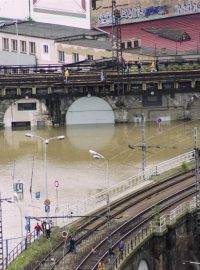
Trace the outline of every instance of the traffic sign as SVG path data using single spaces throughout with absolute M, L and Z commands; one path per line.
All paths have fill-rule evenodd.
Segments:
M 49 205 L 45 205 L 45 212 L 48 213 L 50 212 L 50 206 Z
M 68 232 L 64 231 L 62 233 L 62 237 L 65 238 L 69 237 L 68 236 Z
M 35 192 L 35 198 L 39 200 L 40 198 L 40 192 Z
M 44 202 L 45 207 L 46 206 L 49 206 L 50 204 L 50 200 L 48 199 L 47 198 Z
M 157 124 L 160 124 L 162 122 L 162 118 L 160 117 L 159 116 L 156 120 Z
M 59 186 L 59 181 L 55 180 L 54 183 L 54 185 L 57 189 Z

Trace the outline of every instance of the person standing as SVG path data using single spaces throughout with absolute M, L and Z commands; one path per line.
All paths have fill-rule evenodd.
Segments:
M 159 60 L 157 59 L 155 63 L 155 67 L 157 72 L 159 71 Z
M 139 73 L 141 73 L 141 68 L 142 66 L 140 61 L 138 60 L 136 64 L 138 72 Z
M 125 72 L 129 74 L 130 68 L 130 63 L 128 61 L 125 65 Z
M 72 237 L 70 240 L 70 249 L 71 253 L 77 254 L 76 253 L 76 243 L 74 238 Z
M 152 73 L 157 71 L 156 68 L 156 64 L 154 60 L 153 60 L 151 64 L 151 71 Z
M 123 240 L 121 240 L 119 244 L 119 251 L 121 255 L 122 258 L 123 256 L 125 246 L 125 244 Z
M 65 79 L 66 84 L 68 81 L 69 74 L 69 70 L 67 68 L 64 73 Z
M 40 233 L 42 230 L 42 228 L 39 224 L 38 222 L 35 227 L 34 228 L 34 229 L 36 233 L 36 237 L 39 238 L 40 234 Z
M 105 71 L 101 70 L 100 75 L 100 80 L 103 81 L 105 80 L 104 72 Z
M 45 234 L 47 239 L 50 239 L 51 230 L 51 226 L 49 222 L 43 221 L 42 226 L 43 233 Z
M 100 262 L 99 262 L 98 266 L 98 270 L 105 270 L 105 265 L 102 261 Z
M 46 222 L 46 226 L 45 230 L 46 234 L 46 238 L 49 239 L 50 237 L 51 231 L 51 227 L 50 222 Z
M 109 259 L 110 263 L 111 262 L 115 255 L 114 251 L 113 250 L 111 246 L 108 251 Z

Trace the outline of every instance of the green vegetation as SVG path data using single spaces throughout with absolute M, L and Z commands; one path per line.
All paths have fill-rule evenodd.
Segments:
M 181 165 L 182 172 L 183 171 L 187 171 L 188 169 L 188 164 L 185 162 L 184 161 Z
M 152 209 L 154 216 L 155 221 L 158 223 L 160 222 L 160 215 L 161 209 L 159 205 L 155 205 Z
M 35 242 L 28 246 L 27 250 L 23 251 L 20 256 L 19 256 L 9 265 L 8 270 L 33 269 L 31 268 L 43 259 L 49 252 L 57 246 L 64 240 L 61 236 L 63 230 L 67 230 L 69 234 L 75 233 L 76 232 L 76 228 L 72 227 L 68 227 L 64 229 L 56 227 L 57 228 L 54 228 L 51 234 L 51 239 L 47 240 L 45 236 L 43 235 L 37 240 Z
M 33 21 L 32 17 L 28 17 L 27 20 L 29 22 L 33 22 Z
M 50 253 L 52 240 L 51 238 L 51 242 L 46 239 L 46 237 L 42 236 L 32 244 L 19 256 L 12 262 L 8 268 L 9 270 L 22 269 L 27 269 L 28 265 L 33 265 L 38 261 L 44 256 L 48 254 L 49 251 Z

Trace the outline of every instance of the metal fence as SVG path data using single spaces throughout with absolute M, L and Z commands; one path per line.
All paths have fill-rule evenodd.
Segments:
M 30 233 L 24 237 L 22 241 L 4 258 L 3 263 L 3 268 L 1 269 L 7 269 L 7 268 L 11 262 L 19 256 L 22 252 L 28 248 L 28 246 L 36 240 L 38 239 L 38 238 L 35 231 L 31 232 L 33 233 Z

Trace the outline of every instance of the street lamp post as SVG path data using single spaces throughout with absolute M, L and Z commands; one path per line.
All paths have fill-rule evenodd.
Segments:
M 4 251 L 3 242 L 3 233 L 2 218 L 2 202 L 4 201 L 8 201 L 11 199 L 9 198 L 3 198 L 2 200 L 1 195 L 1 191 L 0 193 L 0 269 L 4 269 L 4 256 L 3 249 Z
M 47 170 L 47 145 L 48 145 L 50 141 L 55 140 L 62 140 L 66 137 L 64 136 L 63 135 L 49 138 L 44 138 L 40 136 L 29 133 L 27 133 L 24 135 L 30 138 L 37 138 L 41 140 L 42 140 L 44 147 L 44 167 L 45 183 L 45 194 L 46 198 L 45 201 L 48 205 L 46 206 L 49 206 L 50 202 L 48 196 L 48 187 Z M 47 209 L 46 213 L 48 218 L 49 209 Z
M 18 20 L 15 21 L 16 30 L 17 44 L 17 48 L 16 46 L 17 52 L 17 65 L 18 67 L 17 68 L 19 69 L 20 61 L 20 50 L 19 37 L 18 24 Z M 18 71 L 19 74 L 19 70 Z
M 103 159 L 105 163 L 106 169 L 106 202 L 107 218 L 107 224 L 108 236 L 109 250 L 111 247 L 111 236 L 110 231 L 111 233 L 110 226 L 110 196 L 109 189 L 110 185 L 109 180 L 109 162 L 107 158 L 106 158 L 101 154 L 93 150 L 89 150 L 90 155 L 94 158 L 97 159 Z
M 17 202 L 11 200 L 7 200 L 8 203 L 11 203 L 16 205 L 19 210 L 20 214 L 20 224 L 21 236 L 21 240 L 23 240 L 23 223 L 22 210 L 20 206 Z
M 0 265 L 1 265 L 0 269 L 4 269 L 4 254 L 3 250 L 4 252 L 3 241 L 3 235 L 2 218 L 2 207 L 1 205 L 3 201 L 10 203 L 15 203 L 18 208 L 20 212 L 20 220 L 21 224 L 20 222 L 21 230 L 21 238 L 23 241 L 23 235 L 22 214 L 21 207 L 15 202 L 10 199 L 12 198 L 3 198 L 2 200 L 1 196 L 1 192 L 0 195 L 0 249 L 1 247 L 0 252 Z M 8 243 L 7 241 L 9 240 L 6 240 L 6 259 L 8 255 Z M 7 261 L 6 264 L 7 266 Z

